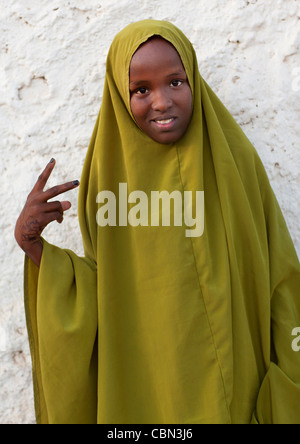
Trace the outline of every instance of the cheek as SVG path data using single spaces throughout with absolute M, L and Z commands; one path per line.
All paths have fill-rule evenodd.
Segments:
M 189 90 L 186 95 L 186 98 L 184 106 L 185 108 L 186 115 L 190 118 L 192 114 L 193 106 L 193 100 L 192 93 L 189 87 Z
M 190 89 L 190 93 L 187 101 L 186 108 L 187 122 L 187 127 L 188 127 L 191 121 L 193 112 L 193 98 L 191 90 Z
M 186 129 L 190 122 L 192 116 L 193 110 L 193 99 L 191 89 L 190 91 L 190 87 L 182 96 L 180 102 L 177 103 L 177 104 L 181 111 L 182 123 L 182 124 L 185 128 Z
M 131 108 L 132 113 L 135 119 L 138 123 L 142 121 L 147 117 L 148 111 L 148 106 L 145 100 L 140 100 L 133 97 L 130 102 Z

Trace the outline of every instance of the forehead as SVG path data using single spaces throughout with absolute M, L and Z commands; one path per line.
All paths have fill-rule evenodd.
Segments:
M 130 63 L 130 75 L 136 75 L 147 70 L 150 72 L 154 72 L 158 70 L 168 69 L 174 71 L 185 71 L 180 57 L 173 45 L 162 38 L 158 37 L 155 37 L 150 39 L 145 43 L 140 46 L 133 56 Z

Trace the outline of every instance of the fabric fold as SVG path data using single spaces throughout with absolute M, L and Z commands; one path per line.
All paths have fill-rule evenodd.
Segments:
M 25 304 L 31 349 L 33 357 L 35 398 L 38 423 L 62 424 L 96 423 L 97 399 L 97 330 L 98 326 L 97 315 L 97 272 L 91 261 L 77 256 L 72 252 L 58 248 L 43 240 L 43 252 L 41 264 L 39 270 L 27 256 L 25 262 Z

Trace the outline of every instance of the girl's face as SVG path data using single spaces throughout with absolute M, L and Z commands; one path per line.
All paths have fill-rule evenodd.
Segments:
M 193 105 L 192 94 L 188 81 L 187 76 L 179 55 L 173 45 L 161 38 L 154 38 L 148 41 L 139 48 L 133 56 L 130 65 L 130 101 L 132 113 L 139 127 L 150 137 L 154 140 L 160 143 L 165 144 L 173 143 L 177 141 L 185 134 L 191 119 Z

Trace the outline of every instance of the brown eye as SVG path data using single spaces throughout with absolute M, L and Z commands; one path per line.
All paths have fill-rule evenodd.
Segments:
M 183 82 L 179 80 L 174 80 L 171 82 L 171 86 L 173 87 L 177 87 L 181 86 Z
M 136 92 L 137 94 L 142 95 L 146 94 L 147 93 L 147 89 L 145 88 L 139 88 Z

